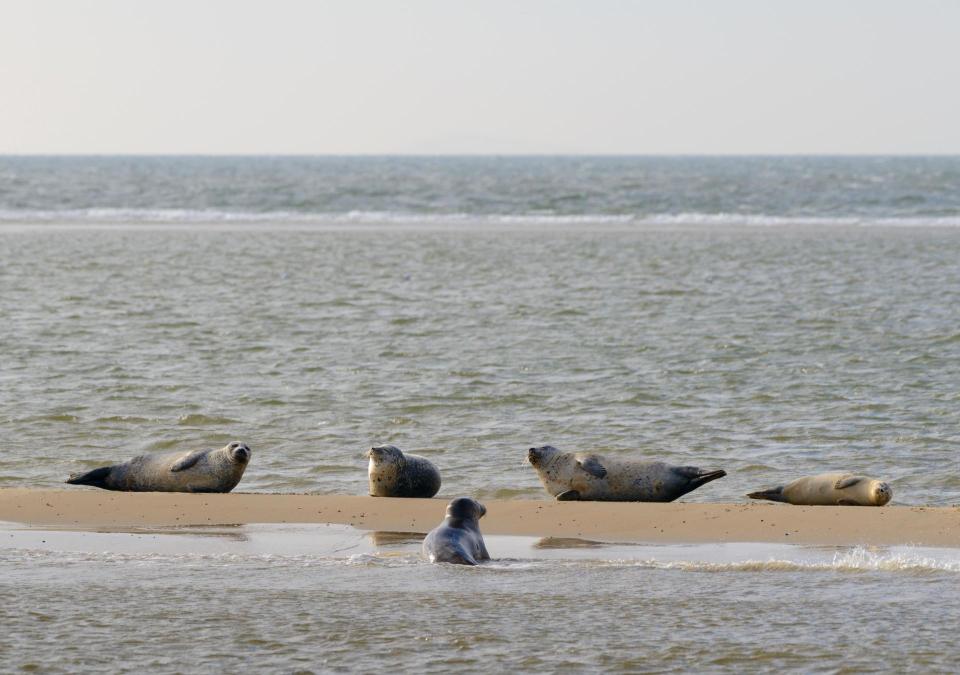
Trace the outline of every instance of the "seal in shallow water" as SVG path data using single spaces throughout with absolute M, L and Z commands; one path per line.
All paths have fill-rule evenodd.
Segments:
M 405 454 L 393 444 L 372 447 L 368 453 L 369 459 L 368 469 L 369 489 L 370 496 L 394 497 L 431 498 L 439 491 L 441 479 L 438 469 L 427 459 L 413 454 Z
M 711 481 L 727 475 L 723 470 L 706 471 L 693 466 L 675 466 L 664 463 L 615 458 L 593 454 L 561 452 L 552 446 L 546 445 L 528 449 L 528 460 L 534 467 L 548 493 L 560 500 L 669 502 Z
M 845 473 L 827 473 L 818 475 L 803 477 L 782 486 L 747 494 L 749 498 L 783 502 L 795 505 L 841 505 L 864 506 L 882 506 L 889 502 L 892 497 L 892 490 L 888 483 L 872 478 Z
M 458 497 L 448 504 L 444 521 L 437 527 L 430 531 L 423 540 L 422 554 L 432 562 L 444 562 L 457 564 L 476 565 L 490 557 L 486 549 L 479 527 L 479 520 L 486 512 L 485 507 L 478 501 L 468 497 Z
M 71 474 L 66 483 L 78 485 L 88 485 L 110 490 L 129 491 L 198 492 L 229 492 L 238 484 L 251 457 L 251 450 L 245 443 L 235 442 L 217 450 L 149 454 L 138 456 L 124 463 L 100 468 L 81 474 Z

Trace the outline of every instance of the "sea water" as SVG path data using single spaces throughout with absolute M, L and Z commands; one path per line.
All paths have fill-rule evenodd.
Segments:
M 254 455 L 238 491 L 365 494 L 365 449 L 383 442 L 429 457 L 444 474 L 441 494 L 513 499 L 545 496 L 524 454 L 535 443 L 726 469 L 729 475 L 683 498 L 692 501 L 739 501 L 746 492 L 819 471 L 848 470 L 889 479 L 896 504 L 956 505 L 960 494 L 960 158 L 10 158 L 0 162 L 0 486 L 59 487 L 68 474 L 148 452 L 218 447 L 236 438 L 250 444 Z M 843 549 L 809 559 L 804 549 L 719 562 L 709 550 L 663 560 L 663 551 L 548 557 L 540 547 L 479 571 L 433 567 L 401 555 L 325 559 L 322 546 L 290 555 L 200 549 L 195 553 L 80 551 L 19 541 L 0 561 L 0 650 L 19 668 L 357 670 L 393 667 L 430 669 L 627 670 L 790 668 L 807 671 L 949 669 L 955 668 L 956 560 L 913 551 Z
M 486 537 L 494 560 L 477 568 L 427 563 L 419 557 L 419 535 L 361 532 L 345 526 L 246 526 L 141 530 L 128 533 L 31 530 L 8 525 L 0 530 L 0 654 L 8 671 L 167 672 L 269 671 L 273 672 L 402 671 L 431 672 L 549 671 L 694 672 L 795 670 L 800 672 L 953 671 L 956 666 L 955 620 L 959 614 L 960 554 L 955 549 L 810 547 L 735 543 L 661 546 L 542 540 L 522 537 Z

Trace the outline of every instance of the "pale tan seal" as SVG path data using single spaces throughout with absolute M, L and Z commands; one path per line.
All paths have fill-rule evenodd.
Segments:
M 480 502 L 468 497 L 458 497 L 448 504 L 444 521 L 437 527 L 430 531 L 423 540 L 422 549 L 423 556 L 435 563 L 443 562 L 456 564 L 475 565 L 490 558 L 479 528 L 479 519 L 485 515 L 486 509 Z
M 391 497 L 424 498 L 434 497 L 441 485 L 441 478 L 438 469 L 426 458 L 416 455 L 404 453 L 394 445 L 382 445 L 371 448 L 368 453 L 369 459 L 368 469 L 369 491 L 370 496 Z
M 892 497 L 892 490 L 888 483 L 877 479 L 846 473 L 827 473 L 818 475 L 799 478 L 786 485 L 747 494 L 749 498 L 783 502 L 795 505 L 841 505 L 864 506 L 882 506 L 888 503 Z
M 550 445 L 528 449 L 528 460 L 536 470 L 547 492 L 559 500 L 669 502 L 711 481 L 727 475 L 723 470 L 705 470 L 690 466 L 676 466 L 665 463 L 616 458 L 584 453 L 563 453 Z
M 234 442 L 217 450 L 205 450 L 141 455 L 121 464 L 97 468 L 85 473 L 71 475 L 66 482 L 70 484 L 88 485 L 110 490 L 127 491 L 196 492 L 229 492 L 238 484 L 251 457 L 251 450 L 245 443 Z

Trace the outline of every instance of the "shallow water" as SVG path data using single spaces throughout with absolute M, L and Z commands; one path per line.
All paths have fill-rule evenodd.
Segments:
M 794 669 L 806 672 L 952 670 L 957 658 L 953 628 L 960 609 L 955 593 L 960 576 L 960 557 L 956 549 L 810 547 L 745 544 L 662 546 L 547 542 L 521 537 L 486 537 L 495 560 L 478 568 L 426 564 L 417 555 L 420 537 L 362 532 L 343 526 L 250 526 L 154 530 L 135 533 L 59 532 L 8 527 L 0 531 L 0 647 L 6 668 L 58 671 L 225 670 L 317 671 L 407 669 L 428 672 L 510 670 L 712 671 Z
M 37 226 L 25 231 L 0 231 L 0 340 L 4 356 L 0 379 L 0 485 L 57 486 L 72 471 L 118 461 L 140 452 L 218 446 L 238 437 L 253 447 L 253 459 L 239 490 L 365 493 L 365 448 L 386 441 L 433 459 L 444 474 L 443 494 L 536 497 L 543 493 L 524 457 L 526 447 L 540 443 L 725 468 L 730 474 L 687 497 L 721 502 L 802 474 L 837 468 L 891 479 L 896 503 L 951 504 L 960 499 L 956 457 L 960 442 L 960 228 L 688 228 L 608 230 L 579 226 L 563 230 L 337 231 L 314 228 L 301 231 L 191 229 L 141 231 L 134 228 L 64 231 Z

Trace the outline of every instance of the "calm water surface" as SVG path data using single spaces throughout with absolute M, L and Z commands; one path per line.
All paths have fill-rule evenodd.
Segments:
M 60 487 L 67 474 L 151 451 L 186 450 L 245 440 L 255 451 L 239 490 L 365 494 L 365 449 L 385 441 L 432 458 L 443 472 L 442 495 L 536 499 L 544 494 L 523 455 L 533 443 L 725 468 L 729 475 L 684 498 L 693 501 L 738 501 L 745 492 L 825 470 L 850 470 L 887 478 L 898 504 L 960 504 L 960 164 L 959 158 L 532 158 L 522 159 L 150 158 L 0 158 L 0 486 Z M 7 670 L 317 671 L 402 669 L 560 671 L 955 671 L 959 558 L 950 550 L 714 546 L 546 548 L 532 541 L 489 538 L 496 563 L 470 571 L 420 563 L 416 539 L 253 527 L 142 533 L 52 533 L 8 527 L 0 531 L 0 658 Z

